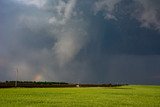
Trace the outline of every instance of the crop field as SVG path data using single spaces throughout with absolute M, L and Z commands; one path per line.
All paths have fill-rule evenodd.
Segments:
M 131 86 L 110 87 L 103 87 L 83 88 L 32 88 L 1 88 L 0 91 L 0 107 L 118 107 L 160 107 L 160 86 L 142 86 L 134 85 L 136 86 L 131 85 Z

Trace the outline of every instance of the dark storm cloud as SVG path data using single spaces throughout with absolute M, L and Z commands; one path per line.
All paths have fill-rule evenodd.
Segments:
M 95 13 L 99 12 L 100 11 L 104 11 L 104 18 L 107 19 L 112 19 L 117 20 L 120 18 L 115 14 L 117 14 L 116 12 L 120 9 L 125 7 L 125 9 L 123 9 L 122 13 L 125 13 L 124 16 L 128 14 L 135 18 L 140 22 L 142 27 L 144 27 L 151 28 L 156 30 L 160 30 L 160 17 L 159 13 L 160 5 L 159 6 L 160 2 L 157 0 L 129 0 L 131 1 L 123 0 L 97 0 L 99 1 L 95 2 L 95 7 L 94 9 Z M 130 9 L 133 9 L 131 13 Z M 120 7 L 118 6 L 121 5 Z
M 132 0 L 132 2 L 128 2 L 125 0 L 95 0 L 91 1 L 87 0 L 25 0 L 0 0 L 0 23 L 1 21 L 0 30 L 0 80 L 15 80 L 15 71 L 18 66 L 19 70 L 19 80 L 34 80 L 39 81 L 39 80 L 75 82 L 100 83 L 108 82 L 117 83 L 152 84 L 159 84 L 160 76 L 159 68 L 160 60 L 160 49 L 159 18 L 159 10 L 158 0 L 148 1 Z

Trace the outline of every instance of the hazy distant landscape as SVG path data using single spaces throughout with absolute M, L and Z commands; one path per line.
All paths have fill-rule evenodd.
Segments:
M 127 84 L 112 84 L 110 83 L 106 84 L 108 83 L 98 84 L 90 84 L 84 83 L 86 84 L 82 83 L 84 84 L 80 83 L 74 83 L 58 82 L 50 82 L 44 81 L 46 82 L 40 81 L 42 82 L 38 81 L 40 82 L 32 81 L 8 81 L 4 82 L 0 82 L 0 88 L 50 88 L 48 87 L 53 88 L 58 87 L 56 88 L 65 87 L 63 88 L 68 87 L 115 87 L 129 85 Z

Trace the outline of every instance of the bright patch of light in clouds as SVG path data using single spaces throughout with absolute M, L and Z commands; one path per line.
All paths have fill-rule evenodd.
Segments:
M 28 5 L 32 5 L 37 7 L 40 8 L 44 6 L 46 2 L 46 0 L 14 0 L 16 1 L 23 4 Z

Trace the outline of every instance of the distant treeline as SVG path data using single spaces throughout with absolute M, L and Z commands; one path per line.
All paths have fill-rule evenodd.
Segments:
M 39 88 L 37 87 L 41 88 L 54 87 L 114 87 L 119 86 L 126 85 L 128 84 L 74 84 L 63 82 L 45 82 L 47 81 L 43 82 L 29 81 L 17 81 L 17 84 L 16 81 L 8 81 L 4 82 L 0 82 L 0 88 L 5 88 L 20 87 L 37 88 L 35 87 Z

